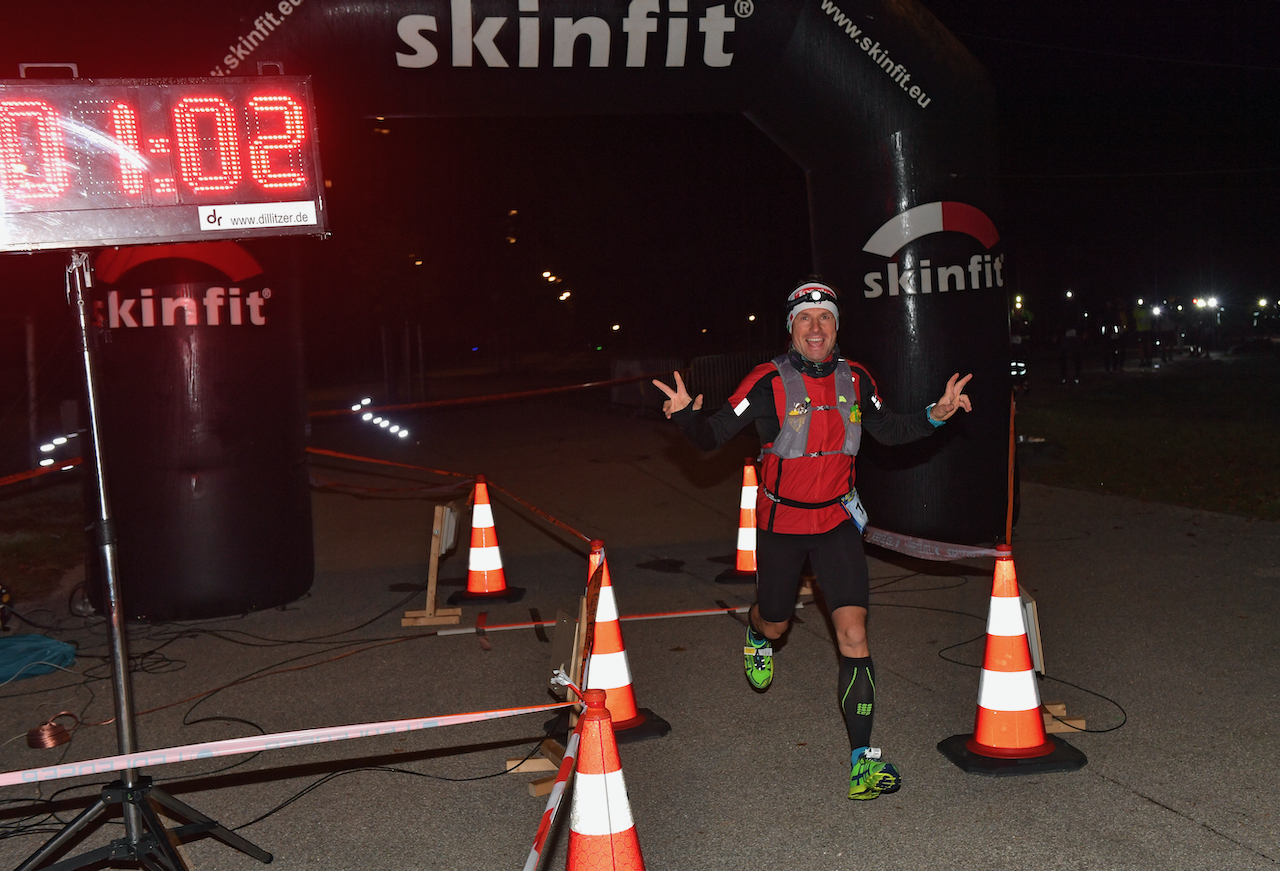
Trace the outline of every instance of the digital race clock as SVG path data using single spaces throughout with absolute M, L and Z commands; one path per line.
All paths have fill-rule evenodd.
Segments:
M 310 77 L 263 77 L 166 80 L 0 80 L 0 252 L 302 234 L 323 235 L 327 227 Z

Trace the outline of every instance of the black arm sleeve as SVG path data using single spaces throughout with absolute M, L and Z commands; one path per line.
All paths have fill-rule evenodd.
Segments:
M 932 434 L 936 428 L 927 419 L 927 411 L 900 414 L 884 408 L 878 410 L 872 405 L 866 405 L 863 410 L 862 426 L 878 442 L 885 445 L 894 445 L 908 443 Z
M 758 421 L 762 441 L 772 441 L 779 429 L 773 400 L 772 381 L 777 377 L 775 373 L 760 378 L 752 385 L 746 396 L 747 405 L 740 414 L 727 402 L 712 415 L 708 416 L 693 410 L 692 405 L 672 415 L 672 421 L 678 424 L 693 444 L 704 452 L 713 451 L 733 438 L 750 423 Z

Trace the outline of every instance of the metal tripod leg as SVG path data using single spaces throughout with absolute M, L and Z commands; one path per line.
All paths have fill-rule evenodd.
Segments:
M 42 861 L 55 853 L 75 835 L 106 809 L 108 802 L 101 796 L 95 803 L 81 813 L 19 866 L 15 871 L 29 871 L 39 866 Z
M 153 787 L 150 777 L 139 777 L 137 785 L 128 788 L 118 781 L 104 787 L 100 799 L 79 815 L 63 830 L 24 862 L 16 871 L 32 871 L 37 868 L 110 805 L 119 804 L 123 810 L 135 809 L 140 820 L 142 831 L 115 840 L 104 846 L 44 867 L 43 871 L 71 871 L 108 860 L 132 860 L 148 871 L 187 871 L 170 838 L 178 842 L 195 835 L 208 834 L 225 844 L 264 863 L 271 863 L 272 855 L 163 791 Z M 151 806 L 152 801 L 189 822 L 171 829 L 167 828 Z
M 270 863 L 273 858 L 271 854 L 231 831 L 160 789 L 154 787 L 151 791 L 152 798 L 160 805 L 180 816 L 204 827 L 211 837 L 264 863 Z

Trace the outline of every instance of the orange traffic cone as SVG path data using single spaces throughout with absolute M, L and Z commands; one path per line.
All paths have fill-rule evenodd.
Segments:
M 508 602 L 520 601 L 524 594 L 524 588 L 507 587 L 486 481 L 482 475 L 476 475 L 473 497 L 472 528 L 466 589 L 452 594 L 447 600 L 450 605 L 466 601 L 502 599 Z
M 630 809 L 614 731 L 603 690 L 584 689 L 585 712 L 581 716 L 581 736 L 573 783 L 566 871 L 644 871 L 644 863 Z
M 1023 610 L 1010 545 L 998 545 L 987 628 L 987 641 L 980 681 L 974 734 L 954 736 L 938 744 L 939 751 L 970 772 L 993 774 L 1038 773 L 1046 771 L 1079 769 L 1087 761 L 1082 753 L 1059 739 L 1046 735 L 1040 710 L 1039 694 L 1027 639 Z
M 737 542 L 735 568 L 723 571 L 715 580 L 719 583 L 755 583 L 757 568 L 756 555 L 756 509 L 758 490 L 758 479 L 754 461 L 747 457 L 744 461 L 743 478 L 740 502 L 740 515 Z
M 666 736 L 670 731 L 671 725 L 650 710 L 637 707 L 618 611 L 602 540 L 592 540 L 589 560 L 588 579 L 594 574 L 597 567 L 603 566 L 602 580 L 595 618 L 593 643 L 587 665 L 587 677 L 584 689 L 597 689 L 605 691 L 610 714 L 617 713 L 612 725 L 620 740 L 625 742 Z

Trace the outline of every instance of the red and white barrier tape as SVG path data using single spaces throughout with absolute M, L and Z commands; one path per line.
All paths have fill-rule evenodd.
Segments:
M 166 764 L 358 738 L 437 728 L 555 710 L 571 706 L 569 702 L 533 706 L 353 725 L 302 730 L 218 741 L 120 755 L 0 774 L 0 786 L 28 783 L 138 768 L 148 768 Z
M 565 791 L 567 782 L 575 767 L 577 751 L 579 745 L 582 719 L 567 741 L 564 755 L 555 780 L 530 853 L 522 871 L 535 871 L 539 863 L 542 850 L 556 818 L 561 800 Z
M 53 464 L 6 476 L 0 478 L 0 487 L 42 476 L 57 471 L 64 471 L 82 463 L 81 457 L 73 457 Z
M 580 390 L 615 386 L 667 376 L 669 371 L 654 373 L 609 380 L 497 394 L 374 406 L 362 406 L 357 409 L 347 408 L 309 411 L 309 417 L 324 417 L 343 416 L 373 412 L 413 410 L 469 405 L 523 399 Z
M 894 533 L 868 525 L 863 538 L 868 542 L 902 554 L 933 561 L 949 561 L 977 557 L 997 556 L 998 552 L 994 549 L 972 547 L 936 541 Z

